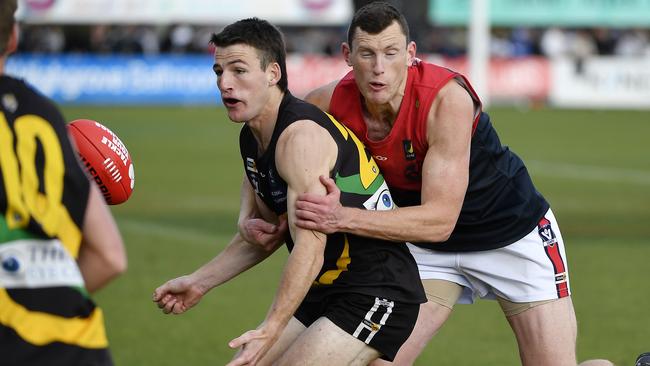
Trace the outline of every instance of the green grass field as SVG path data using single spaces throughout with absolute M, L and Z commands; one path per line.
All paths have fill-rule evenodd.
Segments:
M 182 316 L 163 315 L 151 301 L 152 291 L 166 280 L 189 272 L 210 259 L 225 246 L 235 231 L 242 173 L 238 151 L 238 125 L 229 122 L 221 108 L 148 107 L 65 107 L 66 119 L 90 118 L 102 121 L 116 132 L 128 146 L 136 167 L 136 188 L 129 202 L 112 208 L 125 239 L 129 257 L 129 271 L 95 296 L 104 310 L 113 354 L 117 365 L 222 365 L 234 354 L 226 345 L 229 340 L 258 325 L 263 318 L 275 292 L 286 251 L 280 250 L 264 263 L 208 294 L 198 306 Z M 550 201 L 561 226 L 569 258 L 574 303 L 579 325 L 578 358 L 607 358 L 622 366 L 631 365 L 639 353 L 650 350 L 650 287 L 647 264 L 650 251 L 650 121 L 648 111 L 589 111 L 527 110 L 494 108 L 490 113 L 503 141 L 524 158 L 538 188 Z M 490 301 L 480 301 L 472 306 L 460 305 L 420 358 L 417 365 L 519 365 L 515 340 L 497 304 Z

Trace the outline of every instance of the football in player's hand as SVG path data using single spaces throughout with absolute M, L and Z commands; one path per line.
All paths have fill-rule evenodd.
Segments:
M 81 162 L 86 168 L 91 177 L 98 185 L 107 203 L 113 205 L 124 203 L 131 195 L 135 184 L 134 168 L 130 154 L 120 138 L 109 129 L 97 121 L 86 119 L 79 119 L 68 123 L 68 130 L 74 141 L 78 150 Z

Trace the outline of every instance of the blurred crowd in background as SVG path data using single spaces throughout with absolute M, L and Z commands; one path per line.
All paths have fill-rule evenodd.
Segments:
M 50 53 L 146 54 L 151 55 L 163 53 L 203 53 L 211 52 L 209 44 L 210 35 L 220 29 L 212 27 L 182 24 L 167 26 L 125 25 L 25 25 L 21 27 L 19 51 L 29 53 Z M 562 56 L 581 58 L 598 55 L 609 55 L 650 58 L 650 29 L 581 28 L 577 29 L 555 28 L 523 28 L 492 28 L 490 49 L 493 57 L 519 57 L 540 55 L 552 58 Z M 340 48 L 340 43 L 345 40 L 347 29 L 339 27 L 314 27 L 280 26 L 286 37 L 288 52 L 309 54 L 338 55 Z M 429 27 L 425 30 L 413 34 L 418 46 L 418 53 L 430 53 L 448 57 L 466 56 L 467 50 L 467 27 Z

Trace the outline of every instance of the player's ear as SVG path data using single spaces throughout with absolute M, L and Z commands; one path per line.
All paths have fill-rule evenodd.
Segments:
M 6 50 L 7 55 L 12 53 L 16 51 L 18 44 L 18 25 L 14 24 L 12 31 L 9 38 Z
M 282 76 L 282 72 L 280 66 L 277 62 L 273 62 L 275 63 L 271 63 L 267 69 L 268 82 L 269 86 L 273 86 L 277 85 L 280 80 Z
M 347 65 L 349 66 L 353 66 L 352 65 L 350 60 L 351 48 L 347 42 L 343 42 L 341 45 L 341 53 L 342 53 Z
M 411 66 L 416 56 L 416 52 L 417 48 L 416 44 L 414 41 L 410 41 L 407 45 L 407 66 Z

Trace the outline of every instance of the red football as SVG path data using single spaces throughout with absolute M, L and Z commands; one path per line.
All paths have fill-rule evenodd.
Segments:
M 129 198 L 133 191 L 135 179 L 134 174 L 134 167 L 129 152 L 118 136 L 99 122 L 86 119 L 77 119 L 68 124 L 68 130 L 76 145 L 83 165 L 87 168 L 88 172 L 98 185 L 107 203 L 113 205 L 123 203 Z

